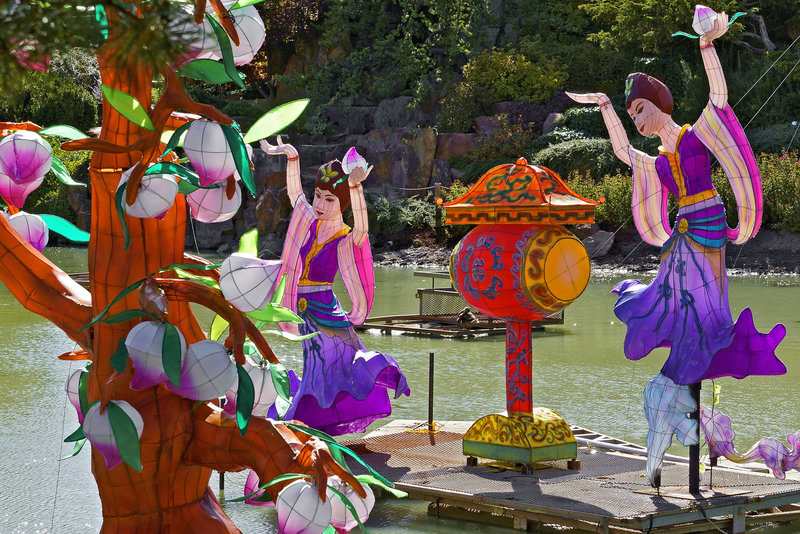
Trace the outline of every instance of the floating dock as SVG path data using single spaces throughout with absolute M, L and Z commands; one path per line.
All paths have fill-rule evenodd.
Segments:
M 580 469 L 568 469 L 566 460 L 538 463 L 536 469 L 524 473 L 514 467 L 480 459 L 475 466 L 467 466 L 468 458 L 462 454 L 462 439 L 472 422 L 436 422 L 435 432 L 429 432 L 426 421 L 396 420 L 360 439 L 346 443 L 369 464 L 412 498 L 430 501 L 429 515 L 477 521 L 524 530 L 554 529 L 603 533 L 682 533 L 716 531 L 742 533 L 747 527 L 800 520 L 800 479 L 777 480 L 762 465 L 756 469 L 728 466 L 709 467 L 701 475 L 701 496 L 688 494 L 688 464 L 684 458 L 668 456 L 663 465 L 660 494 L 650 488 L 645 470 L 645 448 L 576 426 L 572 427 L 579 445 Z

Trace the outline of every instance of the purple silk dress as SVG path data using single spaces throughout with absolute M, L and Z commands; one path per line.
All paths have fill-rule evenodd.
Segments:
M 613 290 L 620 295 L 613 311 L 627 326 L 624 350 L 629 359 L 640 359 L 657 347 L 670 347 L 670 354 L 660 372 L 678 384 L 692 384 L 702 380 L 725 376 L 740 378 L 750 375 L 774 375 L 786 373 L 786 368 L 773 352 L 785 334 L 785 328 L 778 324 L 769 334 L 761 334 L 755 329 L 751 311 L 747 307 L 734 324 L 730 311 L 727 292 L 728 282 L 725 265 L 725 244 L 730 232 L 727 227 L 725 209 L 711 181 L 709 150 L 688 125 L 682 129 L 675 153 L 663 152 L 646 162 L 655 172 L 662 186 L 679 199 L 679 209 L 674 225 L 666 231 L 661 253 L 661 263 L 655 279 L 648 286 L 636 280 L 621 281 Z M 644 168 L 642 156 L 636 156 L 639 160 L 634 162 L 634 179 L 637 180 L 637 167 Z
M 339 269 L 339 249 L 349 232 L 347 228 L 321 244 L 317 243 L 317 219 L 310 223 L 307 236 L 300 247 L 298 267 L 302 269 L 296 287 L 296 310 L 304 322 L 300 327 L 300 334 L 319 333 L 315 336 L 303 341 L 304 361 L 302 380 L 284 419 L 295 419 L 332 435 L 361 432 L 373 421 L 391 414 L 391 406 L 387 388 L 395 390 L 395 398 L 410 392 L 405 377 L 394 359 L 381 353 L 367 350 L 356 334 L 348 317 L 341 307 L 332 289 L 334 278 Z M 298 211 L 311 211 L 302 207 Z

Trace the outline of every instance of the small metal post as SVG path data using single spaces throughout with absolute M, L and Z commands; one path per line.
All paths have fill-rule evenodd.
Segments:
M 434 431 L 433 412 L 434 386 L 434 352 L 429 352 L 429 379 L 428 412 L 428 431 Z
M 695 421 L 698 435 L 697 445 L 693 445 L 689 447 L 689 494 L 699 494 L 700 488 L 700 453 L 699 436 L 700 422 L 699 418 L 700 410 L 700 398 L 701 382 L 693 384 L 689 384 L 689 391 L 695 401 L 696 409 L 690 415 L 691 419 Z
M 434 201 L 436 205 L 435 208 L 435 233 L 438 240 L 442 237 L 442 229 L 441 220 L 442 208 L 440 203 L 440 199 L 443 200 L 442 193 L 442 187 L 440 182 L 437 182 L 433 185 L 435 186 Z
M 219 487 L 220 493 L 224 492 L 225 481 L 224 476 L 224 471 L 219 471 Z

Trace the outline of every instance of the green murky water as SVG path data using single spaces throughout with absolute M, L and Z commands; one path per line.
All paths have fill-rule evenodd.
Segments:
M 57 327 L 23 309 L 4 286 L 0 290 L 0 533 L 98 532 L 101 520 L 100 504 L 86 452 L 65 462 L 56 461 L 72 449 L 61 440 L 77 426 L 76 416 L 63 391 L 64 380 L 79 364 L 56 360 L 57 355 L 76 348 Z M 565 324 L 534 335 L 534 396 L 536 404 L 554 409 L 569 422 L 642 444 L 648 431 L 642 410 L 642 391 L 649 379 L 657 374 L 666 356 L 660 349 L 637 363 L 626 360 L 621 351 L 624 327 L 612 314 L 613 297 L 608 291 L 624 275 L 596 276 L 585 292 L 566 312 Z M 435 419 L 440 420 L 474 420 L 483 415 L 504 409 L 504 339 L 446 340 L 362 333 L 366 347 L 394 355 L 407 376 L 413 394 L 395 401 L 393 418 L 424 419 L 427 415 L 428 353 L 435 352 Z M 800 414 L 796 408 L 800 368 L 800 280 L 793 278 L 750 277 L 731 279 L 729 293 L 734 317 L 746 305 L 753 309 L 757 326 L 762 332 L 783 321 L 789 332 L 778 353 L 789 369 L 785 376 L 718 380 L 722 387 L 720 408 L 732 417 L 740 451 L 763 436 L 783 437 L 800 428 Z M 373 533 L 513 532 L 503 528 L 427 517 L 425 502 L 382 500 L 373 513 L 368 525 Z M 429 287 L 429 281 L 414 277 L 412 269 L 378 268 L 374 316 L 417 312 L 416 287 Z M 226 502 L 225 510 L 245 533 L 277 532 L 274 510 Z M 51 249 L 46 253 L 68 272 L 86 271 L 85 249 Z M 270 336 L 274 350 L 287 366 L 296 367 L 302 362 L 298 345 Z M 226 479 L 227 495 L 239 497 L 245 475 L 229 474 Z M 709 402 L 710 386 L 703 391 L 704 402 Z M 685 453 L 674 446 L 670 453 Z M 210 315 L 199 314 L 207 324 Z

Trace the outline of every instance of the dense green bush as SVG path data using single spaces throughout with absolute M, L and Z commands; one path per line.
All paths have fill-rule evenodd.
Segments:
M 86 132 L 98 125 L 97 103 L 92 94 L 86 89 L 67 79 L 56 77 L 46 72 L 30 71 L 21 76 L 15 92 L 0 94 L 0 119 L 8 121 L 31 121 L 44 126 L 59 124 L 68 124 Z
M 587 171 L 596 176 L 601 176 L 614 173 L 616 169 L 624 165 L 614 155 L 609 139 L 600 138 L 586 138 L 557 143 L 535 153 L 529 159 L 532 163 L 552 169 L 562 176 L 566 176 L 571 172 L 576 170 L 583 173 Z
M 800 136 L 798 136 L 798 126 L 787 122 L 774 124 L 765 127 L 749 129 L 747 133 L 748 140 L 755 154 L 768 153 L 777 154 L 785 150 L 797 149 L 800 145 Z
M 68 202 L 67 197 L 71 188 L 61 183 L 52 172 L 48 172 L 39 188 L 30 195 L 26 201 L 24 210 L 31 213 L 56 215 L 73 222 L 75 221 L 75 215 Z M 53 151 L 53 155 L 59 158 L 64 164 L 74 180 L 83 183 L 89 183 L 88 169 L 91 152 L 85 151 L 68 152 L 61 150 L 58 142 L 52 138 L 48 138 Z

